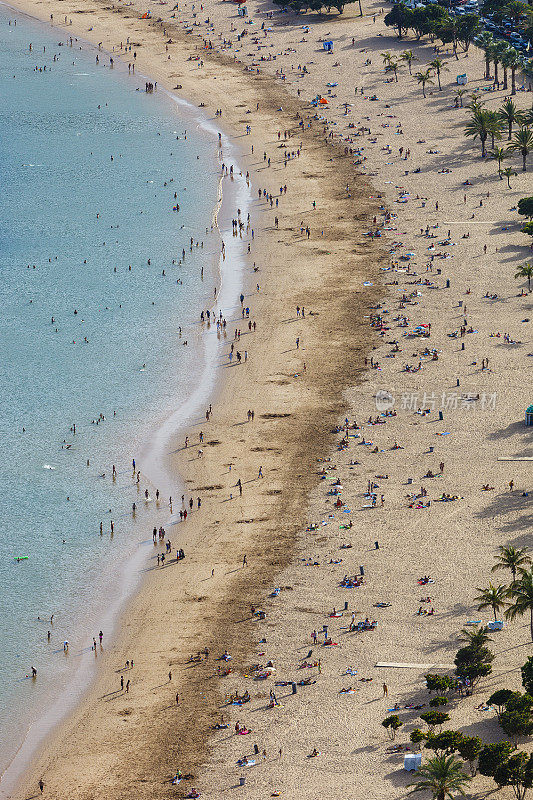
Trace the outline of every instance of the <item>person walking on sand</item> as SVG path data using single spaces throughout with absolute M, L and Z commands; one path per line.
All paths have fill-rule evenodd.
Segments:
M 120 684 L 121 688 L 122 691 L 124 688 L 124 678 L 125 677 L 121 676 Z
M 176 693 L 176 705 L 179 705 L 179 693 Z
M 168 675 L 169 681 L 170 683 L 172 680 L 172 671 L 169 671 Z
M 258 478 L 262 478 L 264 477 L 263 475 L 262 466 L 260 466 L 258 474 Z
M 39 788 L 41 793 L 42 794 L 44 790 L 44 783 L 42 779 L 43 778 L 41 778 L 38 783 Z
M 388 697 L 388 687 L 386 683 L 383 683 L 383 697 Z

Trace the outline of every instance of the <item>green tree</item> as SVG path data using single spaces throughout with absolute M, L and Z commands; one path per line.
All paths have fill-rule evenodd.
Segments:
M 473 736 L 465 736 L 463 735 L 459 744 L 458 749 L 459 755 L 466 761 L 468 761 L 471 771 L 473 777 L 476 773 L 477 769 L 475 763 L 483 747 L 483 742 L 479 737 Z
M 387 72 L 393 72 L 395 79 L 396 82 L 398 82 L 398 72 L 399 64 L 397 60 L 391 59 L 387 64 L 385 68 L 386 73 Z
M 419 746 L 422 742 L 426 740 L 428 735 L 418 728 L 416 728 L 411 732 L 410 737 L 410 741 L 414 744 Z
M 434 34 L 440 25 L 445 23 L 450 19 L 450 15 L 444 7 L 436 3 L 429 3 L 424 6 L 420 5 L 413 10 L 413 15 L 412 28 L 418 40 L 422 35 L 429 34 Z
M 415 77 L 420 86 L 422 84 L 423 97 L 426 98 L 425 88 L 427 84 L 433 84 L 434 82 L 432 79 L 432 72 L 430 68 L 425 71 L 421 72 L 416 72 Z
M 472 117 L 468 123 L 466 124 L 464 129 L 467 136 L 472 136 L 474 140 L 479 137 L 482 149 L 482 157 L 485 157 L 486 153 L 486 143 L 489 133 L 490 121 L 489 112 L 481 108 L 476 108 L 473 112 Z
M 479 594 L 473 599 L 478 603 L 477 608 L 480 611 L 491 608 L 493 612 L 495 622 L 497 619 L 497 613 L 505 606 L 508 593 L 508 587 L 504 585 L 495 586 L 490 582 L 488 587 L 483 589 L 477 587 L 476 590 Z
M 484 77 L 486 81 L 490 79 L 490 66 L 492 59 L 492 49 L 495 44 L 495 40 L 490 32 L 484 31 L 477 40 L 477 46 L 484 52 L 485 58 L 485 73 Z
M 505 13 L 506 18 L 510 19 L 516 25 L 531 16 L 531 9 L 526 2 L 522 2 L 522 0 L 510 0 L 510 2 L 506 3 L 503 10 Z
M 393 5 L 392 9 L 384 18 L 385 25 L 396 29 L 399 40 L 402 39 L 407 32 L 412 23 L 413 17 L 413 11 L 403 3 L 398 3 Z
M 495 657 L 487 647 L 473 647 L 468 645 L 459 650 L 455 657 L 456 673 L 460 678 L 469 680 L 473 686 L 478 682 L 480 678 L 488 676 L 492 671 L 491 663 Z
M 512 188 L 510 184 L 510 178 L 517 175 L 518 173 L 510 167 L 506 167 L 502 172 L 502 175 L 506 177 L 507 179 L 507 184 L 509 189 L 511 189 Z
M 516 94 L 516 71 L 524 65 L 524 61 L 520 53 L 515 49 L 511 47 L 511 51 L 509 55 L 509 59 L 507 60 L 509 68 L 511 69 L 511 94 L 514 95 Z
M 434 733 L 436 728 L 440 728 L 445 722 L 449 721 L 450 717 L 447 713 L 435 710 L 431 710 L 426 712 L 425 712 L 420 715 L 421 719 L 427 724 L 429 729 L 432 734 Z
M 405 61 L 408 65 L 409 70 L 409 74 L 412 74 L 412 65 L 413 61 L 419 60 L 414 54 L 412 50 L 404 50 L 400 55 L 400 60 Z
M 398 715 L 391 715 L 382 721 L 381 725 L 387 729 L 390 738 L 393 740 L 395 739 L 396 733 L 403 724 L 403 722 L 399 719 Z
M 457 31 L 457 39 L 465 52 L 467 52 L 471 43 L 481 30 L 481 25 L 479 15 L 474 13 L 462 15 L 458 20 Z
M 466 93 L 466 89 L 457 89 L 455 92 L 455 108 L 459 107 L 463 108 L 463 97 Z
M 483 648 L 487 643 L 493 641 L 489 635 L 486 627 L 479 626 L 468 628 L 462 628 L 459 638 L 473 648 Z
M 532 642 L 533 640 L 533 572 L 530 568 L 529 570 L 521 570 L 520 576 L 511 586 L 510 597 L 511 595 L 511 602 L 505 613 L 506 617 L 511 620 L 526 613 L 530 614 L 530 632 Z
M 441 72 L 447 71 L 447 67 L 446 67 L 444 62 L 439 58 L 435 58 L 429 63 L 429 67 L 434 70 L 437 76 L 438 86 L 439 90 L 442 90 L 441 82 L 440 78 Z
M 500 180 L 504 180 L 501 171 L 501 166 L 502 160 L 508 156 L 508 153 L 506 149 L 498 147 L 491 151 L 491 157 L 498 161 L 498 172 Z
M 516 800 L 524 800 L 527 791 L 533 784 L 533 761 L 531 756 L 524 752 L 519 752 L 514 754 L 496 770 L 494 778 L 499 786 L 511 786 L 513 790 Z
M 451 43 L 455 57 L 458 61 L 459 57 L 457 51 L 459 32 L 459 23 L 457 17 L 449 17 L 444 20 L 436 27 L 435 32 L 444 45 Z
M 523 114 L 518 109 L 514 101 L 508 99 L 503 104 L 498 113 L 501 120 L 508 128 L 508 140 L 510 141 L 512 137 L 513 127 L 514 124 L 521 124 L 523 119 Z
M 417 771 L 416 781 L 409 785 L 414 787 L 411 793 L 422 791 L 429 791 L 433 800 L 445 800 L 452 797 L 456 793 L 466 797 L 464 787 L 470 783 L 471 779 L 463 770 L 463 763 L 453 755 L 447 756 L 435 756 Z
M 527 171 L 527 157 L 533 149 L 533 132 L 527 127 L 522 127 L 517 131 L 515 132 L 511 143 L 509 146 L 509 150 L 518 152 L 522 156 L 523 162 L 523 171 Z
M 521 232 L 522 232 L 528 235 L 533 236 L 533 221 L 529 221 L 521 228 Z
M 437 755 L 449 755 L 457 751 L 463 736 L 460 732 L 451 730 L 446 730 L 435 735 L 429 734 L 424 747 L 435 751 Z
M 525 664 L 521 668 L 522 684 L 524 688 L 527 693 L 533 696 L 533 657 L 529 657 Z
M 531 281 L 533 277 L 533 265 L 529 264 L 525 264 L 519 268 L 515 275 L 515 279 L 522 278 L 527 278 L 528 282 L 528 291 L 531 291 Z M 527 223 L 530 225 L 533 223 Z
M 492 706 L 496 706 L 498 719 L 499 720 L 507 702 L 512 695 L 513 694 L 512 690 L 506 689 L 500 689 L 493 693 L 489 698 L 486 705 Z
M 518 737 L 525 736 L 530 736 L 533 732 L 533 698 L 528 694 L 522 694 L 518 692 L 513 692 L 507 701 L 505 706 L 505 710 L 500 714 L 499 721 L 504 732 L 514 740 L 516 745 Z
M 491 571 L 495 572 L 502 569 L 507 569 L 511 572 L 513 581 L 516 579 L 517 570 L 531 564 L 531 558 L 529 557 L 526 548 L 518 549 L 510 545 L 501 545 L 498 549 L 499 551 L 496 557 L 497 563 L 493 566 Z M 531 207 L 531 215 L 533 218 L 533 198 L 531 198 L 532 202 Z M 522 213 L 520 210 L 520 203 L 523 201 L 518 201 L 518 214 Z
M 488 132 L 491 137 L 491 145 L 493 150 L 495 147 L 495 139 L 501 139 L 501 134 L 503 125 L 498 112 L 491 110 L 487 110 Z
M 513 750 L 512 742 L 506 741 L 501 741 L 493 744 L 485 745 L 479 754 L 478 761 L 478 771 L 485 776 L 493 777 L 498 767 L 508 759 Z
M 518 202 L 518 213 L 523 216 L 527 217 L 528 219 L 533 220 L 533 196 L 529 197 L 521 198 Z
M 510 67 L 513 60 L 512 52 L 512 48 L 508 47 L 500 56 L 500 62 L 503 69 L 503 90 L 507 92 L 508 86 L 508 71 Z
M 492 60 L 494 64 L 494 84 L 499 83 L 499 78 L 498 69 L 502 56 L 509 50 L 509 45 L 505 42 L 499 39 L 495 44 L 492 50 Z

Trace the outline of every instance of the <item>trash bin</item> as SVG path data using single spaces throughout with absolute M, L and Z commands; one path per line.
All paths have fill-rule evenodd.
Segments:
M 292 693 L 293 695 L 297 694 L 297 686 L 296 682 L 292 682 Z
M 246 779 L 245 777 L 240 777 L 239 780 L 239 785 L 244 787 Z

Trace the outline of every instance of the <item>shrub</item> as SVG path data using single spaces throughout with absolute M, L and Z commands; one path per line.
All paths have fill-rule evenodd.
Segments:
M 436 696 L 429 701 L 429 705 L 432 707 L 438 707 L 446 705 L 448 703 L 448 699 L 446 697 L 440 696 Z
M 448 676 L 444 676 L 436 674 L 427 674 L 425 677 L 427 687 L 430 693 L 435 691 L 442 693 L 449 692 L 453 688 L 454 682 L 452 678 Z

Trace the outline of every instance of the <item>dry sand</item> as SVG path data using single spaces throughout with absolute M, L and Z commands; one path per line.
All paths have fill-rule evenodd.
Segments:
M 73 19 L 67 30 L 113 49 L 129 35 L 137 44 L 137 69 L 170 87 L 180 82 L 185 97 L 223 111 L 221 123 L 238 138 L 250 123 L 253 135 L 241 139 L 254 190 L 289 185 L 278 210 L 258 201 L 252 219 L 256 234 L 250 258 L 261 267 L 247 279 L 250 292 L 258 281 L 262 290 L 250 300 L 259 331 L 247 337 L 248 363 L 224 371 L 222 390 L 206 433 L 203 459 L 183 450 L 174 459 L 192 494 L 205 497 L 202 509 L 179 530 L 187 561 L 153 573 L 127 613 L 122 634 L 109 652 L 91 695 L 40 753 L 17 797 L 28 797 L 42 773 L 47 797 L 114 798 L 183 796 L 193 784 L 207 799 L 244 791 L 247 798 L 265 798 L 277 789 L 294 798 L 403 797 L 409 776 L 402 771 L 402 756 L 387 754 L 388 741 L 379 723 L 395 703 L 428 702 L 423 680 L 424 668 L 375 668 L 376 663 L 451 664 L 466 619 L 490 618 L 474 610 L 475 587 L 486 585 L 498 544 L 528 545 L 531 522 L 531 462 L 498 462 L 499 456 L 531 456 L 530 436 L 522 421 L 531 386 L 531 299 L 519 295 L 513 272 L 529 255 L 513 205 L 530 190 L 529 174 L 518 173 L 508 190 L 493 161 L 480 159 L 478 147 L 461 134 L 468 111 L 454 108 L 455 74 L 467 70 L 470 90 L 485 85 L 481 55 L 473 50 L 458 62 L 447 53 L 442 92 L 430 86 L 427 101 L 405 67 L 396 82 L 387 82 L 379 53 L 412 48 L 417 56 L 413 72 L 435 57 L 431 45 L 410 40 L 398 43 L 382 23 L 377 3 L 360 20 L 351 5 L 342 18 L 293 18 L 276 13 L 270 22 L 261 3 L 247 4 L 257 41 L 236 42 L 236 33 L 246 28 L 232 3 L 184 4 L 170 21 L 171 6 L 152 4 L 152 12 L 165 20 L 166 39 L 157 25 L 137 20 L 146 7 L 137 1 L 118 13 L 98 2 L 53 0 L 24 6 L 42 18 Z M 492 712 L 475 709 L 496 687 L 520 687 L 519 668 L 529 653 L 528 626 L 520 620 L 495 636 L 494 673 L 472 697 L 451 705 L 451 726 L 492 741 L 502 735 Z M 302 156 L 284 167 L 276 132 L 295 128 L 296 115 L 315 94 L 326 95 L 331 82 L 326 130 L 320 120 L 291 138 L 289 150 L 303 142 Z M 335 510 L 316 459 L 329 455 L 342 482 L 345 509 Z M 312 647 L 322 670 L 297 668 L 312 646 L 310 632 L 326 623 L 338 647 Z M 365 423 L 376 412 L 375 393 L 382 388 L 394 394 L 397 414 L 378 426 Z M 346 416 L 362 426 L 346 449 L 337 451 L 333 427 Z M 130 695 L 114 694 L 120 666 L 134 656 Z M 375 631 L 357 634 L 346 631 L 351 613 L 379 621 Z M 408 508 L 407 493 L 425 486 L 430 508 Z M 339 588 L 343 575 L 358 572 L 364 565 L 366 585 L 353 589 Z M 387 331 L 370 328 L 370 308 L 380 298 Z M 224 648 L 232 654 L 232 673 L 220 681 L 214 675 Z M 251 703 L 221 708 L 225 694 L 248 689 Z M 251 666 L 273 660 L 276 670 L 266 681 L 254 681 Z M 305 675 L 317 680 L 294 695 L 274 681 L 300 680 Z M 379 202 L 394 214 L 379 240 L 363 235 L 384 221 Z M 244 771 L 235 760 L 253 753 L 254 743 L 266 756 Z M 402 743 L 417 724 L 417 712 L 403 710 Z M 377 482 L 378 508 L 364 508 L 368 480 Z M 196 776 L 176 789 L 168 782 L 177 767 Z M 431 338 L 406 337 L 415 325 L 431 322 Z M 433 617 L 417 616 L 420 598 L 431 594 Z M 207 645 L 210 659 L 194 666 L 186 663 L 189 656 Z M 199 33 L 212 40 L 216 51 L 196 51 Z M 365 353 L 371 348 L 379 368 L 363 371 Z M 476 332 L 452 338 L 463 322 L 465 302 L 467 323 Z M 236 719 L 253 731 L 248 737 L 232 735 Z M 333 38 L 336 53 L 323 54 L 319 38 Z M 212 734 L 217 711 L 231 727 Z M 487 107 L 498 107 L 503 91 L 488 94 Z M 327 615 L 347 601 L 350 609 L 339 619 Z M 461 498 L 451 503 L 434 502 L 444 491 Z M 268 709 L 268 690 L 274 689 L 281 705 Z M 398 256 L 412 251 L 409 275 Z M 438 352 L 438 361 L 420 356 L 426 346 Z M 422 574 L 435 579 L 428 589 L 416 584 Z M 531 94 L 518 93 L 517 104 L 529 107 Z M 250 612 L 252 605 L 267 612 L 263 622 Z M 239 476 L 245 485 L 241 500 L 233 484 Z M 300 233 L 301 220 L 312 229 L 310 240 Z M 475 790 L 490 788 L 492 782 L 477 778 Z M 362 125 L 372 132 L 346 141 Z M 306 319 L 296 318 L 295 305 L 305 305 Z M 316 532 L 305 532 L 308 522 L 322 523 Z M 247 408 L 255 409 L 255 422 L 246 423 Z M 267 597 L 274 586 L 285 587 L 276 598 Z M 403 315 L 409 316 L 410 328 L 397 327 Z M 338 695 L 349 684 L 357 688 L 355 694 Z M 269 169 L 261 159 L 263 151 L 273 158 Z M 201 53 L 203 66 L 185 59 Z M 172 37 L 171 62 L 163 46 Z M 378 272 L 391 262 L 402 269 Z M 402 371 L 421 362 L 420 372 Z M 225 37 L 234 43 L 219 53 Z M 428 225 L 433 239 L 419 234 Z M 504 343 L 504 332 L 519 344 Z M 344 148 L 362 148 L 360 157 Z M 350 665 L 358 675 L 342 675 Z M 352 518 L 351 530 L 338 527 Z M 236 788 L 242 774 L 247 787 Z

